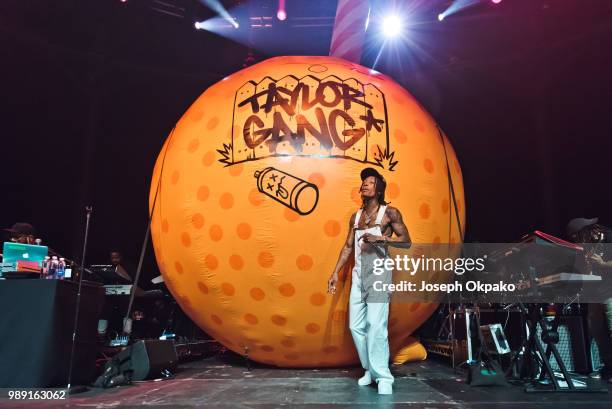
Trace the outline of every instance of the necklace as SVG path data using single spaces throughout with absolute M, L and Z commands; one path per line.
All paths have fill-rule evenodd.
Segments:
M 378 212 L 380 205 L 378 205 L 376 209 L 374 211 L 369 214 L 366 211 L 365 214 L 365 224 L 368 225 L 369 225 L 373 215 Z

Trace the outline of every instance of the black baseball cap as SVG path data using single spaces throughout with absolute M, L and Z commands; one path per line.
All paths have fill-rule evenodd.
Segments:
M 566 231 L 568 236 L 575 234 L 587 227 L 598 223 L 598 218 L 593 218 L 589 219 L 585 218 L 574 218 L 567 224 Z
M 369 167 L 363 169 L 360 174 L 361 178 L 362 181 L 366 179 L 368 177 L 373 176 L 378 179 L 382 182 L 385 187 L 386 185 L 386 181 L 384 177 L 375 169 L 371 167 Z
M 5 229 L 3 230 L 5 231 L 13 234 L 28 235 L 36 236 L 37 232 L 33 225 L 32 225 L 28 223 L 19 222 L 14 224 L 11 228 Z

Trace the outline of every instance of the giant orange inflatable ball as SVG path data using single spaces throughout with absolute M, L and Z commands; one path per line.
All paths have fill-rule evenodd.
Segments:
M 344 269 L 336 295 L 326 294 L 327 283 L 348 232 L 350 216 L 361 206 L 359 172 L 366 167 L 376 167 L 388 181 L 387 200 L 401 211 L 414 243 L 460 242 L 462 238 L 452 223 L 454 208 L 449 199 L 448 168 L 453 179 L 461 220 L 465 211 L 461 171 L 455 153 L 436 123 L 410 94 L 388 77 L 356 64 L 330 57 L 275 57 L 234 74 L 207 89 L 190 107 L 167 138 L 154 168 L 150 194 L 150 207 L 153 211 L 152 232 L 155 254 L 166 285 L 189 317 L 224 346 L 259 362 L 280 366 L 305 367 L 346 365 L 359 362 L 348 326 L 348 305 L 351 265 Z M 423 349 L 415 348 L 410 334 L 432 314 L 435 304 L 402 303 L 390 305 L 389 337 L 392 356 L 408 352 L 407 358 L 422 358 Z

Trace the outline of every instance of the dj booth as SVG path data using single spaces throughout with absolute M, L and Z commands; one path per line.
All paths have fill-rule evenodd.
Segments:
M 65 386 L 68 381 L 68 376 L 78 288 L 78 283 L 64 280 L 41 280 L 15 279 L 13 280 L 0 280 L 0 333 L 2 337 L 0 352 L 0 388 Z M 82 286 L 81 301 L 73 361 L 72 384 L 89 384 L 95 375 L 95 363 L 97 348 L 97 324 L 104 302 L 105 293 L 102 285 L 84 282 Z

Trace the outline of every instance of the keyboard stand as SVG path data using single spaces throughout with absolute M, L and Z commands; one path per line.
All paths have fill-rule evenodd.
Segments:
M 606 388 L 589 386 L 587 382 L 586 387 L 577 387 L 570 375 L 563 361 L 555 344 L 558 342 L 559 313 L 555 318 L 551 329 L 541 313 L 538 304 L 532 304 L 529 308 L 523 303 L 518 303 L 519 307 L 523 316 L 529 334 L 523 342 L 520 351 L 524 351 L 524 359 L 530 363 L 537 362 L 537 366 L 530 369 L 528 377 L 532 381 L 525 388 L 526 392 L 554 392 L 605 393 L 609 392 Z M 556 376 L 550 364 L 550 357 L 552 353 L 562 374 L 561 379 Z M 546 351 L 537 339 L 537 327 L 538 323 L 542 329 L 541 338 L 546 345 Z M 516 353 L 510 366 L 510 371 L 517 364 L 520 354 Z M 536 379 L 537 368 L 541 373 Z M 548 376 L 550 384 L 544 384 Z

